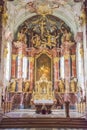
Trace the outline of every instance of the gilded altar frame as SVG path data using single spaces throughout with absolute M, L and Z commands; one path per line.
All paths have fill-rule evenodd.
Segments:
M 40 58 L 41 55 L 47 56 L 49 60 L 50 59 L 50 63 L 47 62 L 48 65 L 47 67 L 50 66 L 50 68 L 47 69 L 49 69 L 48 72 L 49 73 L 49 70 L 50 70 L 50 77 L 48 77 L 48 81 L 52 81 L 53 80 L 53 60 L 52 60 L 52 56 L 45 51 L 38 54 L 35 56 L 35 67 L 34 68 L 35 69 L 35 78 L 34 79 L 35 79 L 35 82 L 38 81 L 40 77 L 39 78 L 37 78 L 39 75 L 37 75 L 38 73 L 37 73 L 38 70 L 37 69 L 39 69 L 39 67 L 41 67 L 40 65 L 38 65 L 38 62 L 37 62 L 38 58 Z M 46 66 L 42 66 L 43 68 L 42 69 L 45 69 Z M 42 63 L 44 63 L 44 59 L 42 59 Z M 45 59 L 45 62 L 46 62 L 46 59 Z M 47 71 L 45 70 L 45 71 Z M 39 63 L 40 64 L 40 63 Z M 50 64 L 50 65 L 49 65 Z M 38 67 L 39 66 L 39 67 Z

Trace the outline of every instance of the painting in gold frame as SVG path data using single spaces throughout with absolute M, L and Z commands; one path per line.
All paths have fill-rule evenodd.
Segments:
M 42 53 L 40 54 L 35 57 L 35 81 L 39 81 L 40 79 L 43 75 L 46 77 L 48 81 L 52 81 L 52 57 L 50 56 L 46 53 Z

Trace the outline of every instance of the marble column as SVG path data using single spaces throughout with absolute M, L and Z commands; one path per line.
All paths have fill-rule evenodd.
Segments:
M 76 55 L 71 55 L 71 62 L 72 60 L 71 64 L 72 63 L 71 67 L 72 71 L 72 77 L 76 77 Z
M 84 85 L 86 98 L 86 107 L 85 116 L 86 114 L 85 118 L 87 121 L 87 21 L 84 21 L 83 28 L 83 47 L 84 61 Z M 85 18 L 87 18 L 86 16 L 87 12 L 87 1 L 85 0 L 84 5 L 85 3 Z M 84 18 L 84 20 L 85 20 L 85 19 Z
M 1 73 L 1 42 L 2 42 L 2 4 L 0 3 L 0 73 Z M 0 109 L 1 109 L 1 86 L 0 86 Z M 0 80 L 1 80 L 1 76 L 0 76 Z M 1 110 L 0 110 L 1 111 Z M 1 112 L 0 113 L 1 113 Z
M 80 79 L 79 78 L 81 74 L 83 79 L 83 84 L 82 85 L 84 88 L 84 94 L 86 97 L 86 113 L 85 111 L 86 115 L 85 118 L 86 116 L 86 121 L 87 119 L 87 27 L 85 26 L 87 26 L 85 22 L 87 22 L 85 20 L 86 16 L 84 11 L 84 13 L 83 16 L 81 12 L 82 19 L 83 23 L 83 24 L 80 25 L 81 29 L 77 34 L 77 39 L 76 39 L 78 46 L 77 47 L 81 46 L 79 47 L 82 47 L 80 49 L 81 63 L 82 66 L 80 70 L 81 70 L 81 73 L 79 73 L 79 68 L 78 70 L 79 66 L 78 68 L 79 64 L 78 64 L 77 68 L 78 72 L 78 78 L 80 83 Z M 80 58 L 78 57 L 77 57 L 78 59 Z
M 59 74 L 59 57 L 55 57 L 54 60 L 54 88 L 57 89 L 58 87 Z
M 69 42 L 66 41 L 63 46 L 64 56 L 64 73 L 65 83 L 66 93 L 69 93 L 70 91 L 70 74 L 71 76 L 70 71 L 70 46 L 71 46 Z
M 27 64 L 28 66 L 27 57 L 25 56 L 23 56 L 23 60 L 22 71 L 22 77 L 25 81 L 27 78 Z
M 3 62 L 2 54 L 3 50 L 2 52 L 2 15 L 4 2 L 3 0 L 1 1 L 0 2 L 0 122 L 2 120 L 3 116 L 3 112 L 1 107 L 2 97 L 2 84 L 3 74 L 4 76 L 3 72 L 3 68 L 4 64 L 2 67 L 2 60 Z
M 11 68 L 11 78 L 15 78 L 16 76 L 16 70 L 17 72 L 16 63 L 16 59 L 17 55 L 13 54 L 12 55 Z
M 2 42 L 2 7 L 3 9 L 2 4 L 0 1 L 0 66 L 1 64 L 1 49 L 2 47 L 1 48 Z
M 29 70 L 30 79 L 29 77 L 30 80 L 30 90 L 31 92 L 33 88 L 34 76 L 34 58 L 33 57 L 29 57 L 29 64 L 30 62 L 29 66 L 30 64 Z
M 28 73 L 28 77 L 27 75 L 29 82 L 30 80 L 30 57 L 28 57 L 28 68 L 27 66 Z
M 69 55 L 64 55 L 64 73 L 65 83 L 66 93 L 69 93 L 70 87 L 70 55 L 68 54 Z
M 22 92 L 22 68 L 23 58 L 22 51 L 22 47 L 18 48 L 18 70 L 17 74 L 18 72 L 18 78 L 17 76 L 18 80 L 18 92 Z

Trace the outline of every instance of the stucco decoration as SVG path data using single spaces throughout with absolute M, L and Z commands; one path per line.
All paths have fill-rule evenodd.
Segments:
M 79 25 L 78 18 L 81 12 L 80 10 L 82 5 L 82 3 L 80 2 L 76 4 L 73 0 L 45 0 L 46 1 L 41 0 L 35 1 L 37 0 L 23 0 L 25 1 L 21 0 L 15 0 L 11 2 L 8 2 L 9 19 L 10 28 L 13 29 L 13 32 L 17 32 L 16 31 L 20 24 L 24 22 L 27 19 L 37 14 L 41 8 L 40 7 L 42 4 L 47 5 L 50 10 L 52 11 L 53 15 L 55 15 L 61 19 L 68 24 L 70 28 L 71 28 L 75 35 L 77 31 L 79 27 Z M 10 24 L 11 19 L 12 21 Z

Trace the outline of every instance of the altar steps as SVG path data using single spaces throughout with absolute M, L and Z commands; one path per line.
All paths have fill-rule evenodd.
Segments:
M 51 118 L 53 117 L 49 118 L 45 117 L 47 118 L 3 118 L 0 124 L 0 128 L 87 128 L 87 121 L 85 119 L 81 118 Z

